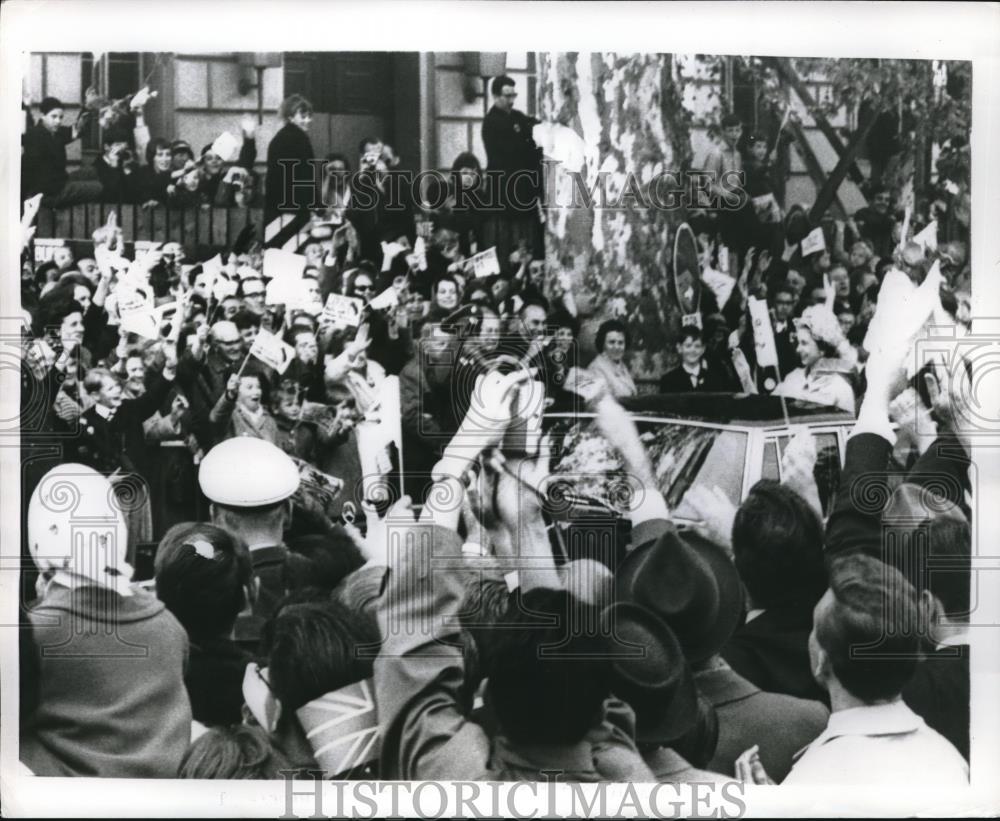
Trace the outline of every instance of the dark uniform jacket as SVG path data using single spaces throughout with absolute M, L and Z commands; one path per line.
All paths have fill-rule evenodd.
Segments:
M 507 192 L 506 187 L 506 177 L 520 171 L 540 173 L 540 152 L 533 138 L 533 128 L 539 121 L 515 109 L 508 113 L 493 106 L 483 120 L 482 136 L 487 155 L 487 171 L 496 170 L 503 172 L 499 202 L 509 208 L 520 206 L 521 210 L 532 207 L 540 192 L 540 177 L 533 180 L 526 176 L 518 179 Z
M 65 185 L 68 177 L 66 169 L 66 145 L 74 140 L 71 128 L 63 126 L 51 133 L 41 124 L 30 127 L 22 137 L 23 152 L 21 161 L 22 175 L 22 200 L 39 193 L 51 196 L 59 194 Z

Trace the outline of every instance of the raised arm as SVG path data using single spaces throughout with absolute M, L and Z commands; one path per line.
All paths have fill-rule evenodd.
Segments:
M 462 566 L 461 540 L 455 532 L 429 523 L 416 523 L 406 501 L 387 513 L 388 567 L 386 587 L 375 605 L 382 633 L 382 647 L 374 665 L 374 682 L 381 734 L 381 777 L 393 779 L 459 779 L 480 780 L 486 778 L 490 751 L 489 738 L 483 729 L 466 718 L 470 706 L 463 698 L 465 671 L 461 647 L 458 642 L 458 622 L 469 574 Z M 436 483 L 430 494 L 450 492 L 449 482 Z
M 878 558 L 882 555 L 882 512 L 890 494 L 887 471 L 888 461 L 896 438 L 889 415 L 890 404 L 905 383 L 905 362 L 913 343 L 930 314 L 937 299 L 940 275 L 932 271 L 921 286 L 901 305 L 888 305 L 882 299 L 873 322 L 876 332 L 870 331 L 866 344 L 873 346 L 865 367 L 867 389 L 859 410 L 855 427 L 848 441 L 840 483 L 827 525 L 826 551 L 832 553 L 860 550 Z M 886 278 L 906 275 L 893 270 Z

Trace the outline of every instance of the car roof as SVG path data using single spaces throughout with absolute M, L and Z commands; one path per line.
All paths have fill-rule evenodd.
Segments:
M 647 395 L 620 400 L 621 404 L 635 416 L 710 422 L 721 424 L 760 427 L 784 425 L 784 414 L 779 397 L 764 395 L 747 395 L 728 393 L 689 392 L 683 393 Z M 849 423 L 855 418 L 852 413 L 832 407 L 797 399 L 786 398 L 785 402 L 790 423 Z M 583 410 L 582 403 L 577 408 L 557 405 L 552 407 L 547 415 L 574 414 L 574 410 Z

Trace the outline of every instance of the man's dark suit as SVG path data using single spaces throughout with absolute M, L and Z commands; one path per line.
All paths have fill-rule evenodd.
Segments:
M 519 171 L 540 172 L 540 152 L 533 138 L 533 127 L 539 121 L 517 110 L 506 112 L 494 106 L 489 111 L 483 121 L 482 136 L 487 155 L 487 170 L 503 171 L 502 186 L 506 190 L 506 178 Z M 523 208 L 532 206 L 540 191 L 540 184 L 534 184 L 527 176 L 519 177 L 510 194 L 515 195 L 508 199 L 505 192 L 502 201 L 509 208 L 516 203 Z
M 210 351 L 201 362 L 187 354 L 180 358 L 177 373 L 177 385 L 184 393 L 190 404 L 191 428 L 202 448 L 207 451 L 214 445 L 214 437 L 209 419 L 210 412 L 224 392 L 229 376 L 238 370 L 240 361 L 234 363 L 227 360 L 215 351 Z
M 538 121 L 519 111 L 505 112 L 493 106 L 483 120 L 482 136 L 487 155 L 487 172 L 501 172 L 493 175 L 488 174 L 484 189 L 488 204 L 500 206 L 503 210 L 491 210 L 483 221 L 481 238 L 484 247 L 495 247 L 502 266 L 520 246 L 526 246 L 536 259 L 544 256 L 544 242 L 537 207 L 538 198 L 542 195 L 541 153 L 533 139 L 533 128 Z M 514 174 L 518 175 L 508 189 L 507 183 Z
M 802 698 L 826 702 L 829 696 L 816 682 L 812 675 L 807 641 L 812 627 L 811 607 L 804 605 L 769 609 L 738 629 L 720 653 L 736 672 L 766 692 L 781 693 Z
M 717 365 L 710 365 L 704 360 L 698 376 L 697 387 L 692 385 L 691 377 L 681 365 L 666 373 L 661 379 L 659 389 L 661 393 L 679 393 L 695 391 L 704 392 L 725 392 L 737 390 L 739 386 L 734 386 L 727 378 L 721 367 Z
M 59 195 L 68 180 L 66 145 L 76 139 L 69 127 L 62 126 L 52 133 L 39 124 L 29 128 L 22 137 L 22 200 L 39 193 L 49 196 Z
M 940 648 L 928 654 L 924 662 L 919 665 L 913 677 L 903 689 L 903 699 L 908 706 L 925 720 L 928 725 L 946 738 L 968 761 L 970 753 L 970 687 L 969 670 L 970 648 L 968 644 Z
M 136 472 L 148 478 L 145 437 L 142 423 L 157 411 L 171 390 L 173 383 L 154 372 L 150 378 L 146 392 L 138 398 L 124 400 L 110 420 L 101 415 L 95 406 L 90 408 L 82 415 L 80 423 L 80 435 L 77 441 L 77 457 L 81 463 L 85 464 L 104 474 L 109 474 L 119 469 L 129 472 Z
M 718 721 L 719 735 L 715 756 L 705 769 L 733 776 L 735 759 L 754 744 L 760 745 L 760 757 L 766 772 L 779 783 L 790 770 L 795 753 L 815 739 L 826 727 L 829 710 L 821 703 L 763 691 L 730 669 L 724 667 L 695 673 L 695 682 L 699 692 L 715 707 Z
M 774 336 L 781 378 L 786 376 L 800 365 L 799 357 L 796 352 L 796 346 L 793 323 L 789 320 L 781 330 L 774 328 Z

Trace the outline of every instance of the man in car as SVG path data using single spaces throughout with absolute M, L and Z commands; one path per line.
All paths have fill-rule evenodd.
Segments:
M 718 365 L 710 365 L 705 356 L 706 349 L 703 330 L 693 325 L 683 327 L 676 348 L 681 361 L 680 365 L 667 373 L 660 381 L 660 393 L 677 393 L 693 391 L 710 392 L 719 392 L 732 391 L 738 389 L 727 379 L 725 374 Z

